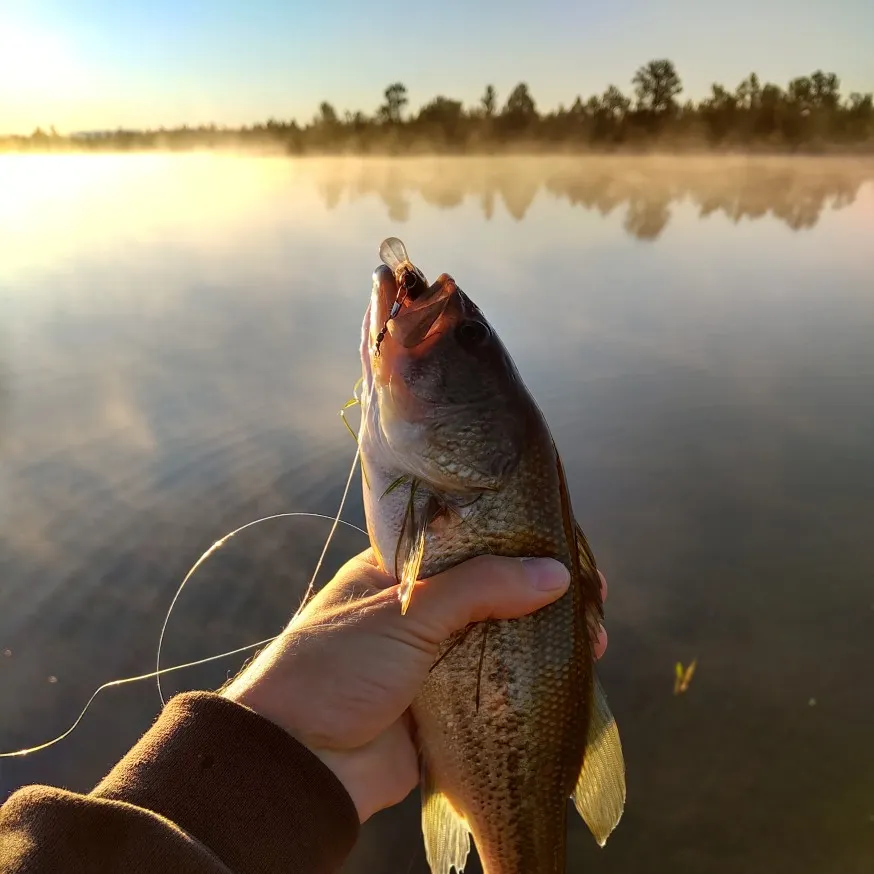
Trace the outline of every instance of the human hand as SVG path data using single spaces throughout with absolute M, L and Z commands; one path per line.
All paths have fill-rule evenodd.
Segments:
M 529 560 L 491 556 L 476 557 L 432 578 L 417 582 L 406 616 L 400 613 L 396 581 L 378 569 L 370 551 L 351 559 L 269 647 L 222 692 L 224 696 L 251 709 L 280 726 L 316 754 L 335 773 L 354 801 L 361 823 L 378 810 L 399 802 L 419 783 L 419 768 L 408 709 L 435 660 L 441 642 L 473 621 L 518 618 L 557 600 L 568 588 L 567 568 L 552 559 Z M 608 644 L 602 627 L 593 652 L 599 659 Z M 601 574 L 602 596 L 606 594 L 606 582 Z

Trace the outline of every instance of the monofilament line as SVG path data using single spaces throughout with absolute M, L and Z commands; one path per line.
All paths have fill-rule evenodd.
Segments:
M 10 752 L 0 752 L 0 758 L 20 757 L 46 749 L 67 738 L 79 725 L 96 697 L 104 690 L 154 678 L 158 679 L 164 675 L 199 666 L 265 646 L 275 640 L 275 636 L 225 652 L 178 665 L 168 667 L 144 674 L 112 681 L 105 683 L 94 692 L 73 724 L 59 736 L 39 745 Z M 236 533 L 256 523 L 252 522 L 220 540 L 204 554 L 188 574 L 187 580 L 206 557 Z M 334 521 L 336 518 L 321 514 L 295 512 L 274 515 L 258 521 L 283 517 L 306 516 Z M 365 531 L 357 526 L 340 519 L 339 523 L 366 535 Z M 162 633 L 162 639 L 167 623 L 166 618 Z M 173 601 L 178 597 L 181 587 Z
M 278 635 L 219 654 L 166 668 L 159 668 L 163 641 L 173 609 L 186 584 L 206 559 L 237 534 L 260 523 L 279 518 L 302 516 L 332 520 L 332 525 L 316 566 L 299 607 L 292 618 L 297 617 L 312 595 L 316 580 L 333 537 L 340 523 L 367 536 L 367 532 L 355 525 L 340 518 L 347 500 L 355 470 L 360 457 L 360 446 L 354 456 L 336 515 L 332 517 L 323 514 L 300 512 L 292 512 L 275 514 L 247 523 L 222 537 L 203 553 L 188 572 L 178 588 L 172 600 L 162 626 L 156 659 L 156 670 L 148 673 L 107 682 L 96 689 L 70 727 L 57 737 L 38 745 L 8 752 L 0 752 L 0 759 L 26 756 L 46 749 L 66 739 L 79 725 L 97 696 L 104 690 L 150 679 L 156 679 L 162 705 L 166 704 L 159 679 L 167 674 L 199 666 L 269 645 Z M 373 395 L 374 387 L 371 383 L 368 399 L 368 407 Z M 362 419 L 362 429 L 367 424 Z
M 172 612 L 186 584 L 198 569 L 208 558 L 228 541 L 239 533 L 251 527 L 273 519 L 300 516 L 306 516 L 332 520 L 332 526 L 329 532 L 321 553 L 299 606 L 292 618 L 296 618 L 311 597 L 326 554 L 339 524 L 343 524 L 366 535 L 365 531 L 341 519 L 342 514 L 350 489 L 355 470 L 360 456 L 360 447 L 355 452 L 338 509 L 334 517 L 314 513 L 294 512 L 275 514 L 249 522 L 225 535 L 204 552 L 191 568 L 180 584 L 169 606 L 160 633 L 156 656 L 156 683 L 162 706 L 166 705 L 161 684 L 161 673 L 160 664 L 163 642 Z
M 294 615 L 297 615 L 311 592 L 329 544 L 338 525 L 342 524 L 367 536 L 364 530 L 353 524 L 341 519 L 337 516 L 333 517 L 323 514 L 300 512 L 289 512 L 275 514 L 252 521 L 227 534 L 206 550 L 188 572 L 175 593 L 164 619 L 159 638 L 156 657 L 156 669 L 154 673 L 162 706 L 166 705 L 160 677 L 170 669 L 161 670 L 160 663 L 163 644 L 170 618 L 184 587 L 201 565 L 217 550 L 237 534 L 258 524 L 280 518 L 297 517 L 312 517 L 332 521 L 333 524 L 321 556 L 304 596 L 304 601 Z M 340 508 L 341 513 L 348 493 L 349 483 L 346 488 Z M 224 653 L 213 658 L 220 658 L 231 653 Z M 352 468 L 353 473 L 357 459 L 357 455 Z M 276 638 L 271 638 L 268 643 Z
M 20 757 L 46 749 L 67 738 L 78 726 L 98 694 L 106 689 L 149 679 L 156 677 L 158 673 L 165 674 L 205 664 L 226 657 L 238 654 L 260 647 L 265 646 L 274 640 L 276 636 L 255 643 L 247 645 L 231 651 L 163 669 L 159 672 L 153 672 L 108 682 L 99 687 L 92 695 L 76 720 L 69 728 L 56 738 L 36 746 L 9 752 L 0 752 L 0 758 Z

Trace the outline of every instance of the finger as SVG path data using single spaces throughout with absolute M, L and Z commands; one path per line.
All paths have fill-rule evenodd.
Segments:
M 606 630 L 603 625 L 599 625 L 597 639 L 593 645 L 593 654 L 595 659 L 598 660 L 603 656 L 608 644 L 608 636 Z
M 556 600 L 566 592 L 570 579 L 568 570 L 557 560 L 545 558 L 524 559 L 492 556 L 481 556 L 462 563 L 447 571 L 416 584 L 407 616 L 418 620 L 441 640 L 470 623 L 492 618 L 499 619 L 517 618 L 535 611 Z

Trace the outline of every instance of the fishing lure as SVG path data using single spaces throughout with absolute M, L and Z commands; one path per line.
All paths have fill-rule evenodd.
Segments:
M 388 322 L 397 316 L 405 300 L 415 301 L 428 286 L 424 273 L 410 261 L 405 245 L 399 238 L 391 237 L 383 241 L 379 249 L 379 255 L 382 262 L 393 271 L 398 288 L 398 294 L 380 331 L 377 336 L 375 344 L 375 355 L 380 355 L 380 347 L 388 330 Z

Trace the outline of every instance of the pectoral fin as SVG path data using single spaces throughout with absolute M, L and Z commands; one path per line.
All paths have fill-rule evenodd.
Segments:
M 428 497 L 419 513 L 416 512 L 416 496 L 420 481 L 411 479 L 408 502 L 397 544 L 394 563 L 395 577 L 399 583 L 398 595 L 401 606 L 401 613 L 405 614 L 409 605 L 414 585 L 418 579 L 424 557 L 427 530 L 434 517 L 439 505 L 434 495 Z M 386 492 L 387 493 L 401 483 L 395 481 Z
M 470 848 L 470 831 L 466 821 L 454 808 L 448 799 L 434 784 L 426 765 L 422 763 L 422 826 L 427 860 L 432 874 L 450 874 L 452 867 L 460 874 L 463 870 Z
M 413 587 L 418 578 L 424 556 L 425 538 L 427 523 L 423 521 L 418 527 L 414 535 L 409 552 L 405 558 L 400 580 L 399 596 L 402 615 L 406 613 L 412 594 Z
M 603 847 L 622 816 L 626 797 L 625 771 L 624 760 L 617 726 L 601 686 L 596 675 L 593 680 L 593 695 L 583 768 L 572 797 L 576 809 L 586 823 L 599 845 Z

